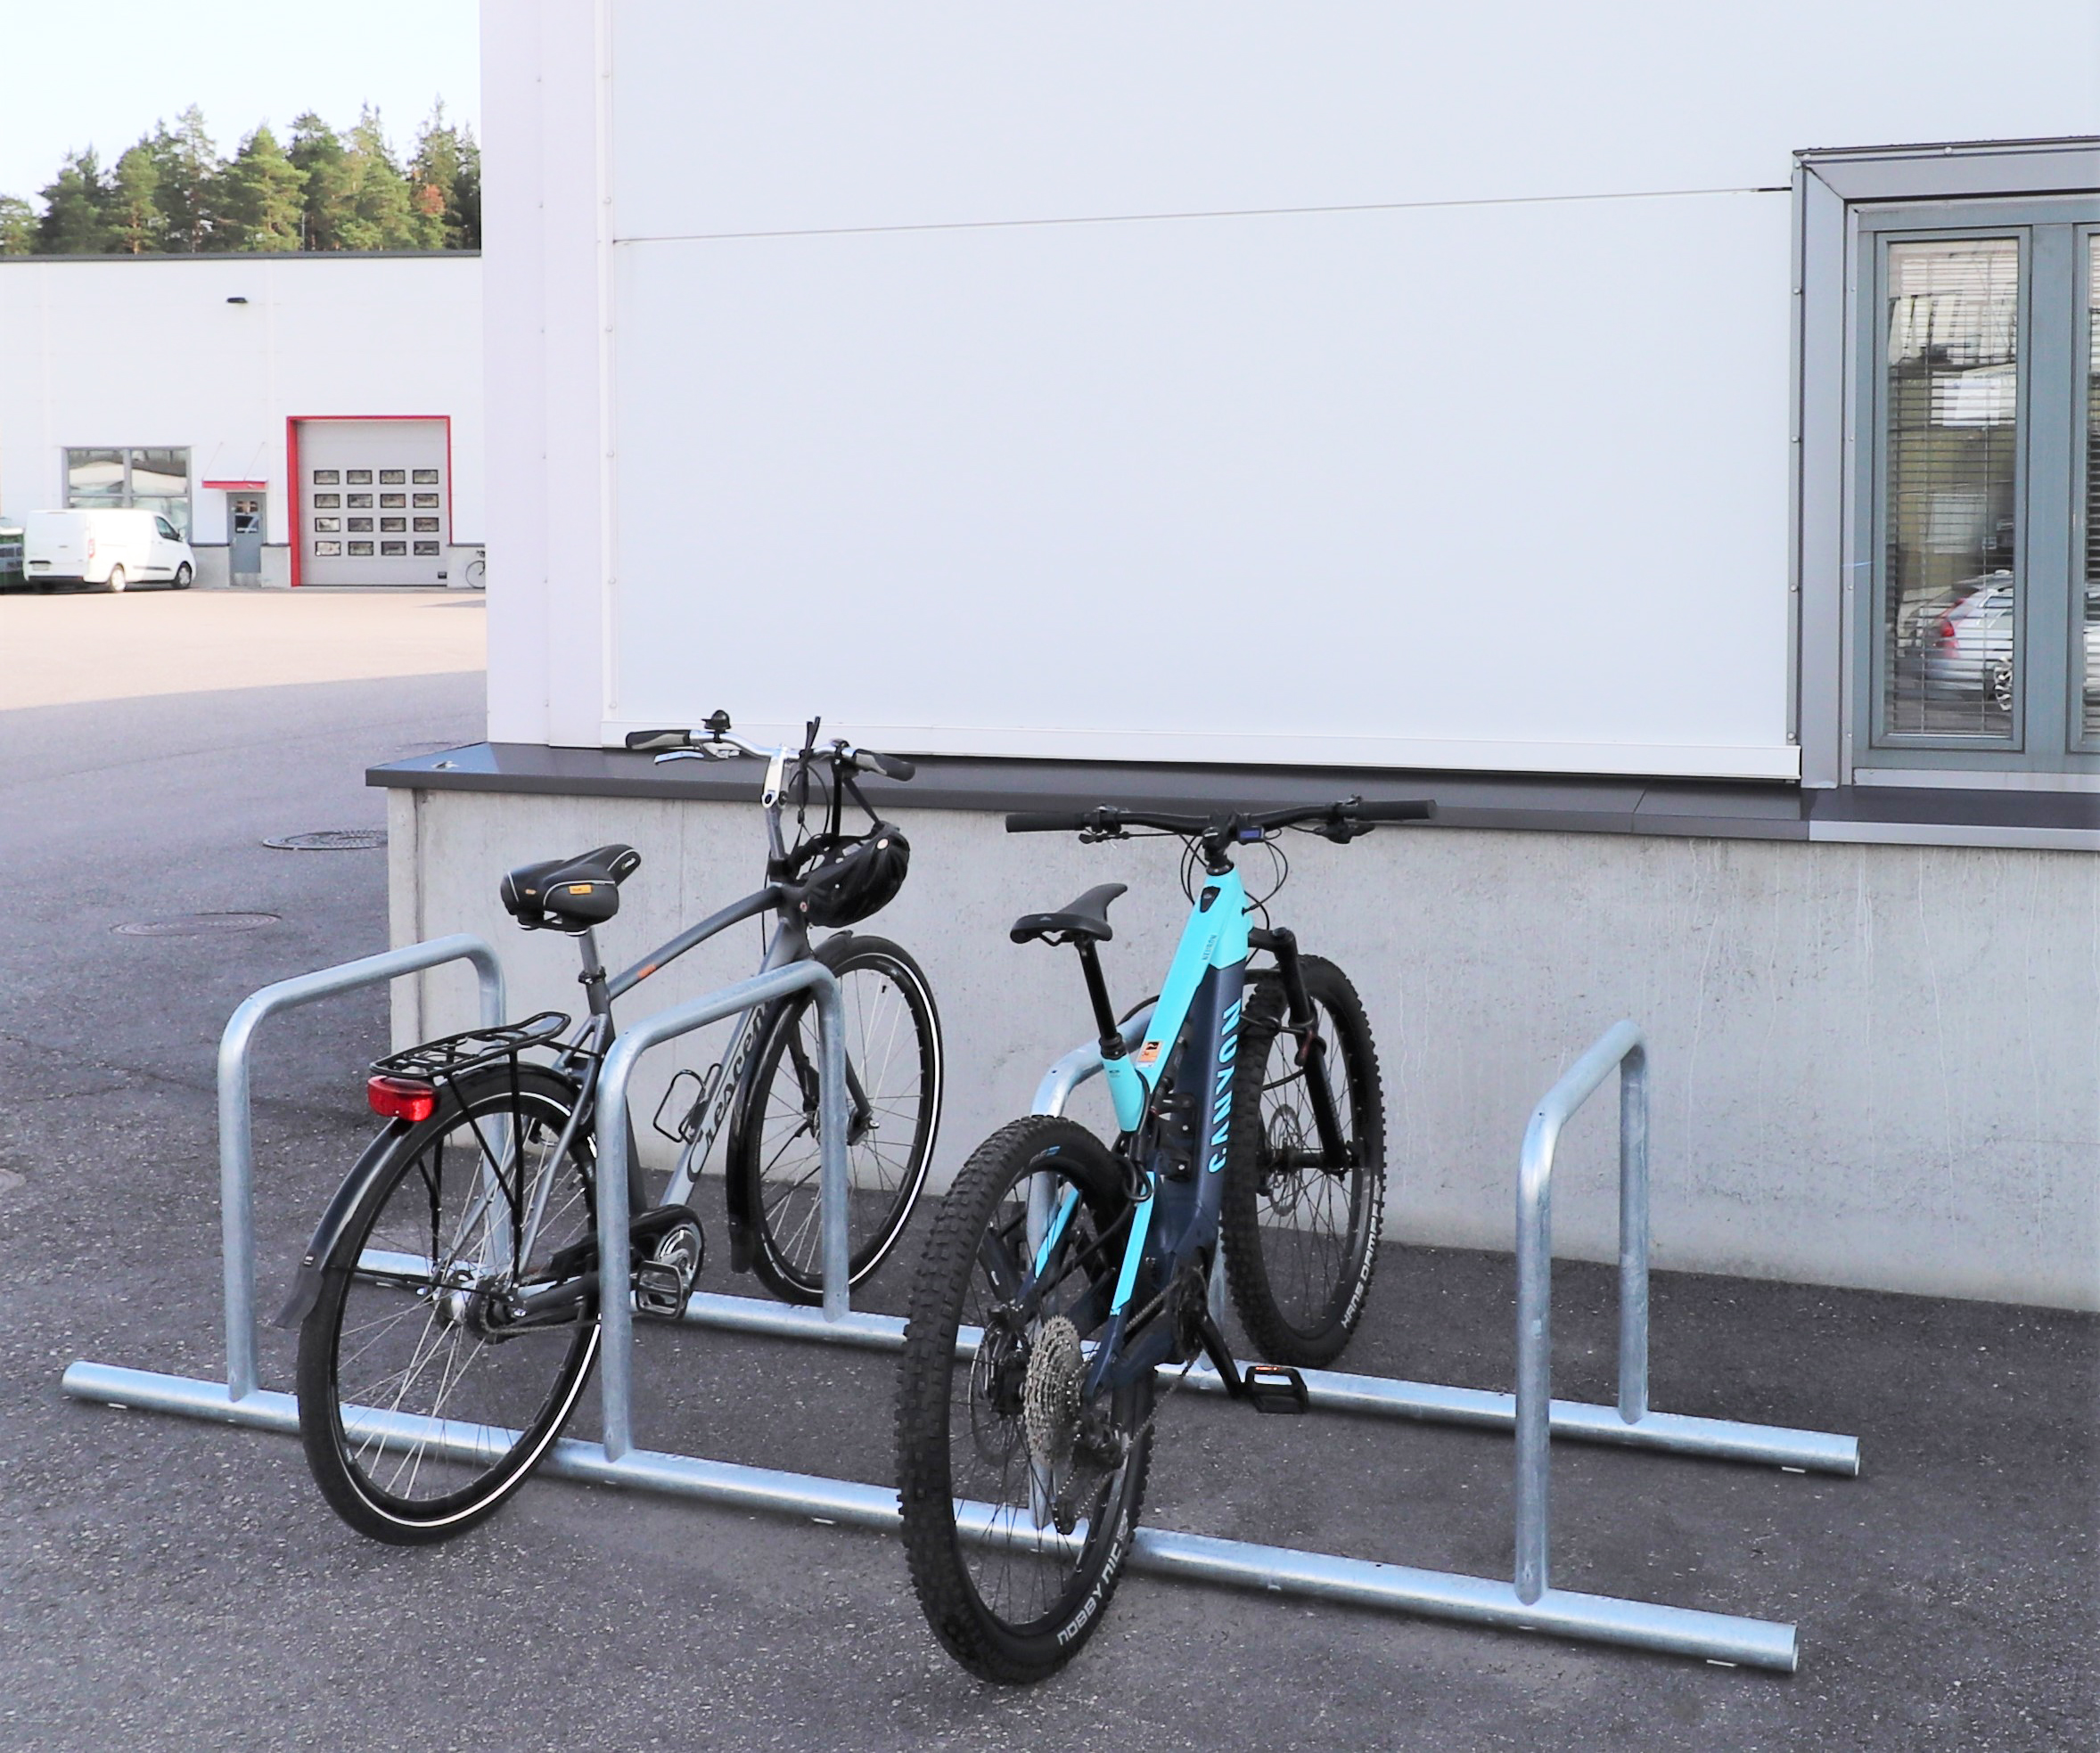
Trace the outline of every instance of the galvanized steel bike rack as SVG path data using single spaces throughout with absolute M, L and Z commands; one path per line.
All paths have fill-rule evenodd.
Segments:
M 1551 1435 L 1850 1476 L 1859 1469 L 1855 1438 L 1653 1412 L 1646 1406 L 1648 1214 L 1645 1045 L 1638 1028 L 1622 1021 L 1583 1055 L 1539 1104 L 1526 1133 L 1518 1183 L 1518 1372 L 1515 1396 L 1330 1372 L 1304 1372 L 1313 1406 L 1516 1431 L 1516 1569 L 1509 1582 L 1143 1528 L 1128 1561 L 1149 1573 L 1791 1671 L 1797 1659 L 1792 1626 L 1551 1588 L 1546 1581 L 1547 1494 Z M 412 946 L 264 989 L 236 1011 L 221 1053 L 222 1190 L 227 1200 L 228 1385 L 78 1362 L 66 1371 L 63 1387 L 78 1397 L 295 1433 L 297 1400 L 254 1385 L 253 1252 L 246 1097 L 248 1036 L 271 1011 L 464 956 L 481 968 L 484 1009 L 500 1020 L 502 978 L 486 945 L 463 936 Z M 886 1350 L 902 1347 L 904 1322 L 849 1308 L 845 1082 L 837 983 L 819 963 L 795 963 L 644 1020 L 618 1038 L 600 1077 L 600 1160 L 624 1160 L 628 1130 L 626 1094 L 636 1060 L 652 1047 L 751 1004 L 814 987 L 820 1018 L 820 1130 L 824 1305 L 821 1311 L 751 1298 L 696 1294 L 685 1319 L 702 1327 Z M 1550 1186 L 1559 1130 L 1615 1069 L 1621 1069 L 1620 1392 L 1616 1408 L 1552 1400 L 1549 1393 Z M 631 1429 L 632 1314 L 626 1298 L 603 1299 L 604 1442 L 562 1439 L 542 1464 L 551 1475 L 881 1529 L 898 1525 L 895 1488 L 633 1448 Z M 1035 1111 L 1060 1113 L 1077 1085 L 1100 1070 L 1099 1052 L 1088 1044 L 1060 1060 L 1040 1084 Z M 601 1282 L 620 1282 L 628 1245 L 625 1201 L 603 1201 Z M 480 1433 L 386 1414 L 400 1439 L 470 1450 Z M 993 1538 L 987 1506 L 965 1506 L 961 1524 L 974 1538 Z M 1222 1393 L 1214 1372 L 1193 1369 L 1187 1385 Z M 965 1329 L 957 1348 L 973 1350 L 977 1335 Z
M 636 1061 L 650 1048 L 734 1013 L 808 989 L 814 990 L 819 1021 L 819 1135 L 823 1319 L 836 1323 L 849 1313 L 849 1260 L 846 1131 L 849 1111 L 843 1043 L 843 1006 L 836 978 L 827 967 L 813 959 L 792 963 L 644 1019 L 619 1035 L 602 1068 L 597 1099 L 599 1161 L 626 1162 L 629 1138 L 627 1092 Z M 617 1467 L 631 1450 L 632 1308 L 628 1297 L 601 1297 L 601 1376 L 604 1457 Z M 601 1285 L 624 1284 L 628 1278 L 628 1216 L 624 1199 L 600 1199 Z
M 277 1012 L 456 961 L 470 961 L 477 970 L 483 1025 L 490 1028 L 504 1022 L 506 1005 L 504 975 L 496 954 L 483 938 L 463 933 L 398 948 L 275 983 L 253 994 L 236 1008 L 222 1035 L 217 1067 L 227 1380 L 224 1387 L 230 1401 L 242 1400 L 257 1389 L 254 1305 L 256 1262 L 253 1221 L 253 1148 L 250 1087 L 253 1040 L 260 1023 Z

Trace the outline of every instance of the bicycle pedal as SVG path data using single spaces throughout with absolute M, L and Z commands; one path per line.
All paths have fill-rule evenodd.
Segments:
M 666 1206 L 639 1215 L 633 1220 L 633 1260 L 631 1283 L 636 1313 L 660 1319 L 677 1320 L 683 1316 L 705 1258 L 704 1233 L 696 1215 L 684 1206 Z
M 1305 1413 L 1309 1408 L 1309 1394 L 1300 1371 L 1287 1366 L 1257 1364 L 1247 1366 L 1243 1380 L 1246 1395 L 1256 1412 L 1267 1414 L 1292 1415 Z

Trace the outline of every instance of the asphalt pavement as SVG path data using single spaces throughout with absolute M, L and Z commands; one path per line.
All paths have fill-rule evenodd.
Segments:
M 548 1481 L 532 1483 L 484 1529 L 440 1548 L 403 1552 L 363 1542 L 326 1511 L 290 1439 L 69 1401 L 58 1378 L 76 1357 L 205 1376 L 222 1372 L 212 1054 L 227 1012 L 258 985 L 384 946 L 384 853 L 268 850 L 265 837 L 384 822 L 366 765 L 480 735 L 480 600 L 456 593 L 0 598 L 0 1749 L 1069 1748 L 1760 1748 L 2089 1749 L 2098 1746 L 2100 1322 L 2063 1313 L 1675 1274 L 1655 1280 L 1653 1401 L 1658 1407 L 1857 1433 L 1866 1467 L 1850 1481 L 1565 1445 L 1554 1455 L 1555 1584 L 1799 1623 L 1801 1669 L 1792 1677 L 1129 1577 L 1095 1640 L 1061 1677 L 1027 1692 L 984 1687 L 952 1666 L 924 1629 L 894 1538 Z M 1154 1525 L 1500 1577 L 1511 1558 L 1509 1442 L 1493 1434 L 1347 1418 L 1262 1419 L 1184 1394 L 1163 1412 L 1145 1519 Z M 645 1328 L 640 1337 L 637 1433 L 644 1446 L 869 1481 L 889 1478 L 890 1358 Z M 262 1299 L 271 1303 L 315 1214 L 365 1135 L 361 1068 L 386 1043 L 381 998 L 372 993 L 296 1012 L 272 1026 L 256 1092 Z M 1350 1368 L 1499 1389 L 1509 1387 L 1514 1290 L 1507 1257 L 1388 1248 Z M 1615 1327 L 1610 1273 L 1569 1263 L 1556 1273 L 1555 1392 L 1609 1400 Z M 871 1306 L 897 1309 L 914 1248 L 875 1281 Z M 265 1383 L 290 1387 L 287 1337 L 267 1333 Z M 750 1290 L 726 1274 L 718 1223 L 705 1288 Z

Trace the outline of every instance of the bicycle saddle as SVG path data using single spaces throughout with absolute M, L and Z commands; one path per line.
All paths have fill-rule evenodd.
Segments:
M 1023 915 L 1013 926 L 1009 936 L 1017 944 L 1038 939 L 1059 945 L 1087 939 L 1109 942 L 1114 935 L 1106 915 L 1110 903 L 1127 891 L 1127 884 L 1105 883 L 1088 889 L 1062 911 Z
M 504 876 L 499 892 L 504 905 L 525 930 L 550 928 L 576 932 L 613 918 L 619 910 L 619 884 L 640 867 L 641 856 L 632 847 L 613 843 L 575 856 L 549 859 L 518 867 Z

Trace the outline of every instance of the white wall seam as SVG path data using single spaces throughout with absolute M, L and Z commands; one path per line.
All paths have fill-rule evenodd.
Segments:
M 777 238 L 842 236 L 1283 217 L 1394 212 L 1449 209 L 1537 206 L 1691 199 L 1718 195 L 1789 195 L 1788 184 L 1750 185 L 1518 196 L 1070 215 L 859 225 L 680 233 L 636 232 L 614 236 L 615 243 L 720 242 Z

